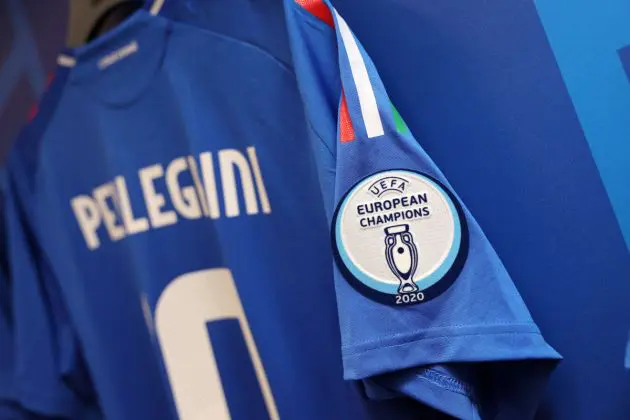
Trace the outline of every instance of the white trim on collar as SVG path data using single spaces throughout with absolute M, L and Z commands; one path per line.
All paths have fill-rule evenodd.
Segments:
M 151 6 L 149 11 L 151 15 L 155 15 L 159 14 L 163 6 L 164 6 L 165 0 L 155 0 Z
M 61 54 L 57 57 L 57 64 L 62 67 L 74 67 L 76 64 L 76 59 L 73 57 L 67 55 Z

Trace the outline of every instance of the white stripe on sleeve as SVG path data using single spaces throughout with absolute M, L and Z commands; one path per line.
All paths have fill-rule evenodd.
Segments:
M 368 138 L 372 138 L 384 135 L 384 131 L 376 99 L 366 66 L 353 34 L 344 19 L 335 11 L 338 26 L 347 54 L 352 74 L 358 95 L 361 112 L 365 125 Z

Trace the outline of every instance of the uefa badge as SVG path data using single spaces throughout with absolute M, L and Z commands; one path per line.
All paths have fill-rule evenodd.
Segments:
M 405 170 L 388 170 L 371 175 L 358 182 L 343 198 L 334 216 L 332 233 L 337 262 L 343 274 L 353 287 L 366 296 L 383 303 L 394 305 L 408 305 L 422 303 L 439 295 L 451 285 L 460 273 L 468 252 L 468 235 L 465 216 L 456 198 L 443 184 L 426 174 Z

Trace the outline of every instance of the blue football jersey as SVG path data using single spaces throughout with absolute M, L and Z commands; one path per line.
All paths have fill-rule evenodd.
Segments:
M 12 399 L 13 395 L 12 383 L 13 381 L 13 351 L 12 336 L 10 322 L 12 316 L 10 302 L 10 286 L 8 282 L 6 259 L 6 246 L 4 224 L 3 218 L 4 214 L 3 208 L 4 186 L 4 172 L 0 172 L 0 250 L 2 251 L 0 255 L 0 401 L 8 401 Z
M 26 411 L 18 404 L 14 384 L 14 355 L 15 349 L 13 337 L 13 318 L 11 300 L 11 287 L 7 263 L 5 230 L 4 223 L 4 206 L 5 174 L 4 169 L 0 169 L 0 418 L 10 420 L 35 420 L 37 416 Z
M 319 167 L 336 259 L 335 277 L 341 329 L 344 376 L 349 379 L 367 379 L 366 384 L 378 399 L 382 388 L 408 395 L 459 418 L 529 418 L 534 414 L 546 377 L 559 355 L 545 343 L 509 276 L 478 225 L 443 175 L 412 135 L 391 102 L 370 59 L 341 16 L 326 0 L 285 1 L 296 73 L 306 109 Z
M 26 213 L 17 196 L 13 176 L 9 174 L 6 180 L 5 211 L 8 269 L 11 285 L 6 303 L 11 307 L 10 313 L 12 324 L 13 354 L 13 394 L 18 403 L 34 413 L 67 418 L 98 418 L 98 410 L 95 404 L 86 400 L 84 392 L 90 392 L 90 384 L 76 381 L 85 375 L 78 365 L 71 375 L 60 374 L 70 360 L 79 360 L 77 342 L 67 321 L 67 313 L 58 292 L 57 288 L 44 281 L 40 283 L 32 280 L 40 276 L 51 276 L 47 266 L 39 253 L 32 252 L 37 246 L 32 231 L 26 227 Z M 38 112 L 33 121 L 24 128 L 15 142 L 19 147 L 42 135 L 67 81 L 68 70 L 59 66 L 53 82 L 39 103 Z M 79 388 L 71 389 L 72 383 Z
M 6 402 L 13 400 L 13 391 L 12 387 L 13 381 L 13 344 L 10 323 L 11 316 L 10 312 L 9 295 L 9 286 L 7 280 L 6 275 L 3 271 L 0 275 L 0 405 Z
M 5 181 L 4 172 L 0 170 L 0 410 L 4 409 L 9 410 L 13 405 L 15 401 L 13 383 L 13 353 L 14 349 L 13 342 L 12 327 L 11 323 L 12 317 L 9 279 L 7 275 L 5 230 L 3 218 L 4 214 L 4 189 Z
M 366 390 L 379 396 L 369 399 L 361 384 L 343 380 L 337 297 L 333 276 L 328 228 L 302 106 L 292 70 L 283 54 L 273 55 L 264 46 L 279 41 L 265 35 L 266 25 L 224 31 L 201 28 L 203 14 L 196 14 L 194 25 L 178 23 L 163 16 L 174 3 L 155 2 L 97 41 L 59 57 L 61 69 L 33 121 L 15 144 L 10 156 L 7 213 L 12 278 L 17 279 L 11 292 L 16 338 L 16 386 L 19 402 L 37 413 L 65 418 L 152 419 L 253 419 L 432 418 L 437 413 L 391 389 L 386 381 Z M 226 2 L 225 7 L 233 7 L 247 21 L 249 2 Z M 255 31 L 261 32 L 260 43 L 256 43 Z
M 0 273 L 0 419 L 17 420 L 36 419 L 35 415 L 24 410 L 18 403 L 14 386 L 14 353 L 15 349 L 13 337 L 13 331 L 10 298 L 10 286 L 6 271 L 2 270 Z

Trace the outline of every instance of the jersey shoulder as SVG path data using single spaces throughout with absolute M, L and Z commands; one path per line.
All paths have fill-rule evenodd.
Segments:
M 290 68 L 292 64 L 291 55 L 282 2 L 274 0 L 261 0 L 254 2 L 247 0 L 222 0 L 210 2 L 199 0 L 150 0 L 146 2 L 146 7 L 152 14 L 159 15 L 176 22 L 189 25 L 246 43 L 262 50 L 279 61 L 285 66 Z
M 15 165 L 26 165 L 30 170 L 25 172 L 32 172 L 37 166 L 37 157 L 39 153 L 41 142 L 61 100 L 68 78 L 71 69 L 61 64 L 73 59 L 65 55 L 60 55 L 58 60 L 60 63 L 51 79 L 48 88 L 43 95 L 31 116 L 29 123 L 23 128 L 14 142 L 8 156 L 8 168 L 15 168 Z

